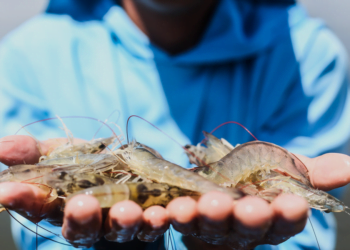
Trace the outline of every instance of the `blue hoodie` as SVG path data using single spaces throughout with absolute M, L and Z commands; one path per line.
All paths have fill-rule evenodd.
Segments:
M 21 125 L 49 117 L 74 115 L 94 117 L 103 120 L 115 109 L 121 114 L 117 122 L 125 136 L 125 124 L 129 115 L 139 115 L 151 122 L 182 144 L 197 143 L 203 138 L 201 130 L 209 131 L 221 123 L 232 120 L 242 123 L 260 139 L 278 144 L 293 152 L 313 157 L 326 152 L 343 152 L 350 135 L 350 106 L 348 83 L 346 76 L 347 66 L 346 52 L 338 40 L 320 20 L 310 18 L 301 6 L 287 3 L 270 4 L 260 1 L 221 0 L 201 40 L 195 47 L 173 57 L 150 43 L 149 39 L 137 28 L 120 6 L 114 4 L 109 0 L 99 1 L 61 0 L 50 2 L 47 12 L 32 19 L 6 37 L 0 46 L 0 120 L 1 136 L 14 134 Z M 156 149 L 169 160 L 187 167 L 188 162 L 180 147 L 143 121 L 132 118 L 129 135 Z M 313 211 L 311 218 L 322 249 L 333 250 L 335 242 L 335 223 L 332 215 Z M 256 249 L 292 250 L 297 249 L 318 249 L 312 230 L 309 223 L 303 232 L 278 246 L 261 246 Z M 66 124 L 76 137 L 91 139 L 101 124 L 80 119 L 64 119 Z M 28 127 L 28 131 L 39 139 L 63 137 L 59 122 L 52 121 L 39 123 Z M 215 135 L 225 138 L 233 144 L 245 142 L 253 139 L 238 126 L 228 125 L 218 130 Z M 18 245 L 26 249 L 30 245 L 35 245 L 35 237 L 17 224 L 13 224 L 13 231 Z M 61 245 L 41 239 L 40 249 L 69 249 Z M 186 249 L 181 240 L 181 234 L 175 233 L 176 249 Z M 99 136 L 110 136 L 110 131 L 104 129 L 99 132 Z M 39 230 L 41 234 L 54 238 L 50 233 Z M 111 117 L 109 121 L 117 121 L 116 115 Z M 148 244 L 148 250 L 158 246 Z

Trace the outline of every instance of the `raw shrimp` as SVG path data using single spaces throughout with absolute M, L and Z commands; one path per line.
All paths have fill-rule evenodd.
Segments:
M 279 193 L 292 193 L 305 198 L 308 202 L 310 207 L 327 212 L 341 212 L 349 208 L 340 201 L 327 193 L 313 188 L 309 178 L 308 171 L 304 164 L 295 156 L 285 149 L 274 144 L 260 141 L 254 141 L 239 145 L 235 148 L 227 155 L 217 162 L 197 168 L 193 171 L 223 187 L 234 187 L 238 188 L 247 194 L 254 195 L 261 197 L 268 201 L 272 201 Z
M 51 165 L 47 166 L 45 165 L 41 166 L 33 165 L 15 165 L 17 166 L 12 166 L 5 170 L 0 173 L 0 183 L 3 182 L 19 182 L 27 180 L 31 180 L 33 182 L 40 183 L 41 181 L 40 177 L 48 173 L 52 172 L 52 170 L 57 166 Z
M 43 178 L 47 173 L 51 173 L 55 166 L 41 166 L 39 167 L 35 165 L 19 165 L 13 166 L 8 168 L 0 173 L 0 182 L 22 182 L 26 183 L 35 184 L 42 189 L 48 193 L 48 197 L 46 203 L 51 202 L 57 198 L 57 194 L 52 188 L 47 185 L 43 184 Z M 0 213 L 6 210 L 0 203 Z
M 262 195 L 270 195 L 266 193 L 270 190 L 279 190 L 284 193 L 291 193 L 305 198 L 308 202 L 311 208 L 312 208 L 327 212 L 342 212 L 349 208 L 342 202 L 336 198 L 329 194 L 323 191 L 312 188 L 290 177 L 282 176 L 277 172 L 275 177 L 263 181 L 258 185 L 267 191 L 260 192 L 261 197 L 264 198 Z
M 229 187 L 235 185 L 242 180 L 244 180 L 252 174 L 260 171 L 262 175 L 264 174 L 268 174 L 270 170 L 274 170 L 283 174 L 284 173 L 301 182 L 309 186 L 311 186 L 307 169 L 302 162 L 293 155 L 283 148 L 271 143 L 259 141 L 254 141 L 242 144 L 233 149 L 230 153 L 218 161 L 202 167 L 198 168 L 194 171 L 214 182 Z
M 134 142 L 120 149 L 115 152 L 121 155 L 125 162 L 133 173 L 140 175 L 155 182 L 169 184 L 167 185 L 174 186 L 193 191 L 204 193 L 211 191 L 220 191 L 228 194 L 235 199 L 242 197 L 241 193 L 235 189 L 228 189 L 222 188 L 210 181 L 196 174 L 177 165 L 157 157 L 151 152 L 138 144 Z
M 67 198 L 67 201 L 73 197 L 77 195 L 82 194 L 89 195 L 95 197 L 99 201 L 101 208 L 108 208 L 112 207 L 116 203 L 125 200 L 131 200 L 137 203 L 144 209 L 154 205 L 160 205 L 165 207 L 170 201 L 178 197 L 183 196 L 189 196 L 196 199 L 201 195 L 201 193 L 193 191 L 182 189 L 178 187 L 173 187 L 166 184 L 160 183 L 128 183 L 126 184 L 114 184 L 104 185 L 96 187 L 85 189 L 81 191 L 75 193 Z
M 76 144 L 72 144 L 69 142 L 52 150 L 53 151 L 49 151 L 47 155 L 40 157 L 40 161 L 51 159 L 68 157 L 71 156 L 75 156 L 85 154 L 96 154 L 102 152 L 108 146 L 112 144 L 116 139 L 116 137 L 112 137 L 95 139 L 91 141 L 83 143 Z
M 82 167 L 77 171 L 82 172 L 89 172 L 100 173 L 111 170 L 128 170 L 128 168 L 122 161 L 118 160 L 118 156 L 110 154 L 84 154 L 82 155 L 74 156 L 70 157 L 60 158 L 45 160 L 36 165 L 53 165 L 62 166 L 74 164 L 78 164 Z
M 78 173 L 71 173 L 64 171 L 56 171 L 51 173 L 44 176 L 44 182 L 49 186 L 55 189 L 58 195 L 62 197 L 67 196 L 83 189 L 109 184 L 113 184 L 117 181 L 111 178 L 91 173 L 87 174 L 83 173 L 76 174 Z
M 203 147 L 200 143 L 196 146 L 190 145 L 186 145 L 185 148 L 187 149 L 186 153 L 189 158 L 190 163 L 194 164 L 198 166 L 203 166 L 215 162 L 219 160 L 225 156 L 235 148 L 232 145 L 224 139 L 219 139 L 213 135 L 204 131 L 203 132 L 206 138 L 205 141 L 205 145 L 208 147 Z

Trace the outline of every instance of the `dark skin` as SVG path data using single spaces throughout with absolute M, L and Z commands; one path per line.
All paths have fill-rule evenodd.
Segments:
M 196 45 L 199 41 L 207 25 L 218 2 L 217 0 L 187 0 L 174 1 L 164 0 L 123 0 L 122 3 L 123 8 L 132 20 L 150 39 L 152 43 L 171 54 L 177 54 L 185 51 Z
M 137 238 L 144 241 L 154 241 L 167 230 L 170 223 L 180 232 L 186 235 L 197 235 L 184 237 L 184 242 L 191 249 L 250 249 L 261 244 L 278 244 L 301 231 L 306 223 L 309 209 L 306 201 L 299 197 L 291 195 L 281 195 L 270 204 L 256 197 L 247 197 L 238 201 L 234 201 L 226 195 L 221 193 L 210 193 L 203 195 L 198 202 L 185 197 L 175 199 L 165 208 L 155 206 L 144 211 L 137 205 L 130 201 L 119 202 L 113 206 L 105 217 L 95 198 L 86 196 L 77 196 L 66 204 L 63 216 L 55 209 L 59 204 L 44 204 L 48 193 L 35 186 L 22 183 L 0 183 L 0 203 L 9 208 L 20 213 L 29 219 L 36 222 L 40 221 L 44 215 L 52 222 L 56 224 L 62 223 L 62 235 L 74 246 L 90 246 L 96 242 L 103 236 L 108 240 L 122 243 Z M 210 0 L 123 0 L 122 5 L 133 22 L 150 38 L 151 42 L 171 54 L 178 54 L 190 49 L 198 43 L 207 26 L 218 1 Z M 309 170 L 312 184 L 318 189 L 329 190 L 348 184 L 350 180 L 349 157 L 338 154 L 330 154 L 312 159 L 300 156 Z M 0 143 L 0 161 L 9 166 L 25 163 L 34 163 L 38 161 L 40 154 L 35 141 L 31 137 L 17 136 L 12 136 L 1 139 L 7 143 Z M 57 146 L 57 140 L 41 142 L 43 154 L 51 148 Z M 221 244 L 217 246 L 210 243 Z

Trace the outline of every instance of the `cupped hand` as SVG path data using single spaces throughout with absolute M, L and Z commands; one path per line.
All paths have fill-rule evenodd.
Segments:
M 184 241 L 190 248 L 193 244 L 196 248 L 209 249 L 217 249 L 212 244 L 218 245 L 226 245 L 228 249 L 250 249 L 261 244 L 277 244 L 302 231 L 306 223 L 309 209 L 306 200 L 293 195 L 280 195 L 270 204 L 256 197 L 246 197 L 234 202 L 230 197 L 222 193 L 214 192 L 203 195 L 197 202 L 188 197 L 182 197 L 174 200 L 165 208 L 158 206 L 151 207 L 144 211 L 132 201 L 125 201 L 117 203 L 108 212 L 102 211 L 97 200 L 93 197 L 81 195 L 72 198 L 65 206 L 64 215 L 58 211 L 59 204 L 53 202 L 45 204 L 48 195 L 47 191 L 36 186 L 24 183 L 1 183 L 0 188 L 0 204 L 21 214 L 32 221 L 37 222 L 44 218 L 57 224 L 62 221 L 62 234 L 71 244 L 77 247 L 88 247 L 95 243 L 103 236 L 108 240 L 122 243 L 137 238 L 143 241 L 154 241 L 164 234 L 171 222 L 174 228 L 188 237 L 184 237 Z M 316 188 L 329 190 L 345 185 L 350 181 L 349 157 L 339 154 L 328 154 L 312 159 L 300 156 L 310 171 L 310 177 L 313 184 Z M 0 144 L 0 161 L 9 166 L 26 163 L 36 163 L 41 155 L 36 141 L 28 136 L 12 136 L 1 139 L 5 142 Z M 44 154 L 54 146 L 64 143 L 64 139 L 40 142 L 40 148 Z M 334 174 L 330 169 L 336 169 L 338 173 Z

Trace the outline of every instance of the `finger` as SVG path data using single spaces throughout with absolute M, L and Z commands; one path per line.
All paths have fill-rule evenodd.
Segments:
M 44 141 L 40 142 L 29 136 L 19 135 L 12 136 L 8 136 L 0 139 L 0 162 L 8 166 L 23 164 L 33 164 L 37 163 L 42 155 L 46 155 L 59 146 L 66 144 L 68 140 L 65 138 L 59 138 L 51 139 Z M 84 142 L 84 140 L 80 139 L 74 139 L 74 144 Z
M 0 161 L 4 164 L 9 166 L 21 164 L 32 164 L 37 163 L 41 155 L 39 150 L 37 141 L 29 136 L 25 136 L 20 135 L 16 136 L 8 136 L 1 139 L 0 142 L 6 142 L 4 143 L 0 143 Z
M 78 247 L 90 247 L 98 240 L 101 229 L 102 221 L 102 214 L 100 206 L 98 201 L 94 197 L 82 195 L 77 196 L 72 198 L 67 204 L 65 208 L 65 212 L 64 221 L 62 229 L 62 234 L 73 246 Z
M 139 240 L 148 242 L 152 242 L 156 241 L 159 237 L 163 235 L 169 227 L 169 221 L 168 214 L 165 208 L 164 208 L 160 206 L 154 206 L 145 210 L 143 214 L 143 225 L 142 229 L 138 234 L 137 236 Z
M 308 216 L 309 211 L 309 207 L 307 201 L 300 197 L 294 195 L 288 194 L 282 194 L 275 199 L 271 204 L 274 214 L 274 221 L 272 226 L 266 236 L 266 244 L 278 244 L 299 233 L 303 230 L 306 224 Z
M 8 166 L 23 164 L 33 164 L 37 163 L 39 159 L 42 155 L 46 155 L 50 151 L 51 151 L 55 148 L 66 143 L 67 139 L 63 138 L 51 139 L 46 141 L 40 142 L 29 136 L 21 135 L 16 135 L 12 136 L 8 136 L 0 139 L 0 162 Z
M 9 209 L 13 210 L 34 222 L 38 222 L 44 217 L 50 217 L 50 213 L 57 210 L 60 207 L 58 203 L 59 201 L 46 204 L 46 201 L 50 193 L 34 185 L 22 183 L 9 182 L 7 183 L 0 183 L 0 204 Z
M 346 155 L 342 154 L 333 153 L 329 153 L 315 158 L 308 158 L 304 156 L 298 156 L 303 162 L 309 170 L 311 182 L 315 188 L 318 188 L 326 191 L 330 190 L 347 185 L 350 181 L 350 157 Z
M 199 237 L 205 241 L 212 244 L 221 244 L 225 241 L 225 236 L 227 235 L 232 224 L 232 211 L 233 207 L 232 198 L 226 194 L 219 192 L 211 192 L 204 195 L 199 199 L 198 204 L 198 210 L 199 218 L 198 216 Z
M 138 206 L 135 202 L 131 201 L 123 201 L 116 204 L 110 209 L 109 214 L 106 220 L 105 227 L 106 234 L 105 237 L 107 240 L 121 243 L 126 242 L 133 240 L 136 235 L 139 231 L 142 225 L 143 217 L 143 212 L 140 206 Z
M 185 235 L 196 233 L 196 221 L 198 214 L 197 204 L 196 201 L 189 197 L 182 197 L 175 199 L 168 204 L 167 209 L 169 216 L 170 223 L 173 225 L 174 229 L 180 232 Z
M 228 238 L 228 244 L 234 248 L 249 249 L 255 247 L 254 243 L 262 239 L 272 223 L 273 215 L 273 210 L 265 200 L 255 197 L 248 197 L 243 198 L 235 203 L 233 210 L 234 218 L 234 223 L 233 230 L 230 234 Z

